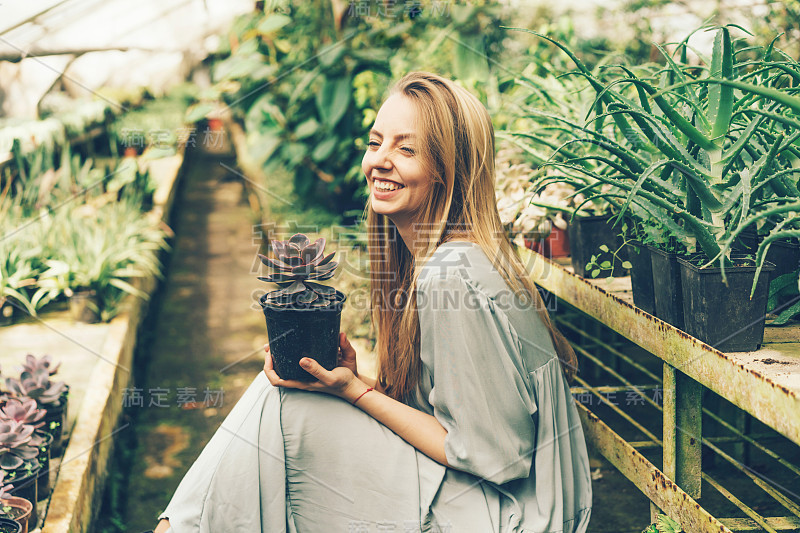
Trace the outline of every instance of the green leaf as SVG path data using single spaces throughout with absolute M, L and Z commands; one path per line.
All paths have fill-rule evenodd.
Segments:
M 201 102 L 193 105 L 187 109 L 185 117 L 186 122 L 191 124 L 199 121 L 204 118 L 210 113 L 216 109 L 216 105 L 214 104 Z
M 457 78 L 466 81 L 485 81 L 489 75 L 488 62 L 485 51 L 482 33 L 476 33 L 474 34 L 460 34 L 459 37 L 454 39 L 456 42 L 456 48 L 453 60 L 453 70 Z
M 609 261 L 604 261 L 600 263 L 600 267 L 603 269 L 607 269 L 611 268 L 611 262 Z
M 709 88 L 708 94 L 709 118 L 713 125 L 711 133 L 712 138 L 717 138 L 725 134 L 729 128 L 734 102 L 733 87 L 715 84 Z M 733 55 L 729 30 L 725 27 L 721 27 L 717 33 L 714 43 L 710 75 L 713 78 L 720 78 L 729 79 L 733 77 L 732 56 Z
M 781 312 L 779 316 L 770 324 L 775 325 L 782 325 L 786 323 L 790 319 L 796 315 L 800 314 L 800 302 L 797 303 Z
M 311 155 L 312 159 L 317 162 L 320 162 L 328 158 L 333 152 L 338 142 L 338 138 L 331 136 L 324 140 L 316 146 Z
M 352 89 L 349 76 L 333 79 L 326 79 L 321 89 L 317 94 L 316 102 L 319 115 L 323 123 L 330 129 L 334 128 L 345 113 L 350 105 Z
M 597 278 L 600 273 L 600 270 L 592 270 L 590 274 L 592 278 Z
M 292 19 L 288 16 L 276 13 L 271 15 L 266 18 L 257 26 L 257 30 L 259 33 L 266 34 L 279 30 L 288 24 L 292 22 Z
M 296 127 L 294 132 L 297 139 L 303 139 L 313 135 L 319 130 L 319 124 L 314 118 L 310 118 L 303 122 Z
M 609 249 L 607 245 L 601 245 L 600 244 L 599 249 L 604 252 L 609 252 Z
M 625 269 L 632 269 L 632 263 L 628 261 L 623 261 L 622 263 L 622 267 Z

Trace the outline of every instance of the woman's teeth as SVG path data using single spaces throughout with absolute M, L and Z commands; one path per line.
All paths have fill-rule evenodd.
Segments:
M 391 191 L 402 188 L 404 187 L 394 183 L 385 181 L 380 181 L 376 180 L 375 185 L 378 190 L 387 191 Z

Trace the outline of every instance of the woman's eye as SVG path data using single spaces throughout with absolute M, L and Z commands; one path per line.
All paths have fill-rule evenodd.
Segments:
M 403 147 L 400 149 L 410 155 L 414 155 L 415 153 L 414 149 L 410 147 Z
M 376 148 L 380 146 L 380 143 L 376 141 L 369 141 L 368 145 L 371 147 Z

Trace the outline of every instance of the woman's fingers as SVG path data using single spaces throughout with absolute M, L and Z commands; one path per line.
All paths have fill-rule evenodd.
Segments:
M 346 333 L 342 332 L 340 335 L 340 348 L 342 352 L 342 359 L 354 360 L 356 356 L 356 352 L 347 338 Z
M 324 383 L 328 383 L 326 379 L 329 371 L 324 368 L 311 358 L 306 357 L 300 360 L 300 366 L 319 381 Z

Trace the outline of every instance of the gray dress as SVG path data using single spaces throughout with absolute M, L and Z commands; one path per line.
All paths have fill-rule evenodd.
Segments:
M 436 417 L 448 432 L 444 443 L 449 469 L 425 456 L 368 415 L 345 401 L 328 395 L 272 387 L 261 371 L 184 477 L 160 518 L 169 517 L 173 533 L 342 532 L 558 533 L 587 531 L 591 508 L 591 485 L 587 452 L 578 413 L 546 329 L 535 310 L 521 307 L 478 244 L 452 242 L 441 245 L 421 271 L 417 287 L 422 366 L 421 379 L 411 405 Z

